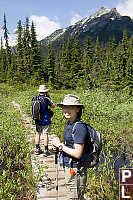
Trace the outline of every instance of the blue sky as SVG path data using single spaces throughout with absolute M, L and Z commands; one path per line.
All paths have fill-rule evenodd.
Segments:
M 29 21 L 33 20 L 36 27 L 37 36 L 38 40 L 42 39 L 56 30 L 60 28 L 64 28 L 75 23 L 77 21 L 85 17 L 89 16 L 93 14 L 99 9 L 103 7 L 110 9 L 116 7 L 119 12 L 124 15 L 128 15 L 132 17 L 133 17 L 133 0 L 21 0 L 23 1 L 15 0 L 0 0 L 0 36 L 2 36 L 2 31 L 1 27 L 3 26 L 3 19 L 4 13 L 6 14 L 7 26 L 9 33 L 10 39 L 10 43 L 13 43 L 15 39 L 14 33 L 17 26 L 18 19 L 19 20 L 21 20 L 23 25 L 27 16 L 31 20 Z

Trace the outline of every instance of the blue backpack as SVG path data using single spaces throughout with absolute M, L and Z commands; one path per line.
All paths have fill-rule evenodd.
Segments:
M 43 117 L 43 113 L 41 111 L 41 104 L 42 102 L 45 106 L 46 107 L 47 106 L 47 97 L 40 97 L 39 95 L 32 98 L 32 112 L 33 120 L 41 121 Z M 49 108 L 47 108 L 48 115 L 49 113 L 50 118 L 52 118 L 54 114 L 52 110 Z M 46 111 L 46 108 L 45 107 L 45 109 Z
M 73 128 L 72 132 L 72 136 L 74 139 L 74 130 L 76 126 L 77 123 L 81 123 L 85 124 L 85 125 L 87 129 L 88 135 L 89 133 L 88 137 L 88 141 L 86 143 L 87 147 L 85 148 L 85 152 L 87 156 L 85 160 L 81 162 L 83 163 L 83 165 L 89 168 L 91 168 L 97 165 L 99 161 L 99 156 L 101 152 L 102 148 L 102 144 L 101 137 L 100 133 L 93 128 L 88 124 L 85 123 L 81 121 L 77 121 L 79 122 L 76 122 Z

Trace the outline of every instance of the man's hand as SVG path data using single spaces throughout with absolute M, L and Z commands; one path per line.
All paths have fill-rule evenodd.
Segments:
M 53 149 L 54 148 L 58 148 L 60 143 L 60 139 L 57 137 L 55 137 L 52 142 Z

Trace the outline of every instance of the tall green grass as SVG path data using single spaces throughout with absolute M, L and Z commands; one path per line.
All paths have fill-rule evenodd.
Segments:
M 26 199 L 28 200 L 35 199 L 34 188 L 35 186 L 32 172 L 32 168 L 30 160 L 30 149 L 29 144 L 27 141 L 27 131 L 25 128 L 19 111 L 15 110 L 13 106 L 12 101 L 14 99 L 14 95 L 16 91 L 14 88 L 11 88 L 4 85 L 0 85 L 0 121 L 0 199 L 3 200 L 15 200 Z

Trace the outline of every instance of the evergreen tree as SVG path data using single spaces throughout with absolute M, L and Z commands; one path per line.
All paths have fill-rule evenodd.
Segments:
M 35 79 L 37 78 L 38 80 L 41 75 L 42 71 L 42 65 L 41 54 L 40 47 L 39 43 L 36 38 L 36 34 L 35 27 L 33 22 L 32 20 L 31 31 L 31 61 L 32 69 L 31 73 L 34 74 Z
M 66 42 L 64 38 L 63 37 L 63 41 L 60 43 L 62 44 L 60 49 L 61 49 L 56 56 L 55 68 L 56 78 L 56 80 L 59 88 L 60 87 L 65 86 L 66 76 L 65 72 L 66 73 L 65 65 L 66 59 Z
M 87 80 L 88 80 L 89 74 L 89 66 L 90 68 L 89 58 L 88 58 L 86 49 L 84 49 L 82 59 L 81 66 L 82 64 L 82 77 L 86 79 Z
M 117 63 L 115 72 L 116 74 L 116 86 L 117 84 L 118 88 L 122 88 L 125 87 L 126 70 L 127 63 L 128 57 L 129 59 L 128 46 L 129 45 L 128 42 L 127 36 L 125 31 L 123 35 L 123 39 L 122 41 L 119 45 L 117 49 Z
M 122 58 L 121 62 L 123 69 L 123 78 L 125 78 L 126 74 L 126 69 L 127 61 L 129 57 L 129 51 L 128 50 L 129 44 L 126 32 L 123 33 L 123 38 L 121 48 L 121 52 Z
M 36 38 L 36 34 L 35 27 L 33 22 L 32 20 L 31 31 L 31 45 L 32 63 L 33 70 L 37 71 L 41 66 L 41 56 L 40 47 L 39 43 Z
M 91 74 L 91 78 L 93 86 L 97 87 L 100 86 L 100 77 L 101 63 L 102 63 L 101 58 L 101 50 L 98 38 L 97 38 L 94 50 L 94 60 Z
M 6 80 L 6 71 L 5 71 L 7 68 L 6 69 L 7 65 L 6 67 L 7 63 L 6 56 L 6 52 L 4 48 L 3 47 L 3 41 L 1 36 L 1 43 L 0 58 L 0 72 L 1 76 L 0 77 L 0 81 L 2 82 Z
M 26 18 L 26 22 L 24 30 L 23 39 L 23 63 L 24 66 L 23 71 L 23 81 L 24 81 L 30 78 L 32 73 L 32 69 L 31 54 L 31 42 L 30 44 L 31 40 L 29 26 L 29 20 L 30 19 Z
M 9 77 L 8 75 L 9 79 L 11 85 L 13 83 L 15 79 L 14 79 L 16 71 L 16 67 L 17 69 L 16 64 L 16 58 L 15 54 L 12 54 L 12 57 L 10 69 L 8 70 L 9 72 L 8 71 Z M 18 84 L 18 80 L 17 78 L 17 82 Z
M 106 47 L 105 53 L 104 51 L 103 54 L 103 58 L 104 56 L 101 72 L 101 77 L 103 84 L 106 88 L 106 85 L 109 86 L 109 84 L 112 84 L 114 79 L 115 62 L 115 55 L 114 57 L 116 47 L 115 40 L 114 38 L 111 38 L 108 43 Z
M 62 80 L 61 65 L 61 53 L 62 55 L 61 51 L 60 49 L 60 51 L 56 53 L 55 58 L 55 70 L 54 68 L 55 75 L 54 80 L 55 82 L 54 87 L 58 89 L 62 87 L 62 82 L 63 84 Z
M 55 71 L 54 73 L 55 67 L 55 53 L 53 48 L 51 44 L 49 44 L 48 49 L 48 53 L 46 63 L 46 67 L 48 76 L 48 80 L 49 84 L 53 84 L 54 86 L 55 80 Z
M 89 35 L 85 41 L 83 53 L 81 64 L 82 70 L 82 75 L 81 75 L 83 80 L 85 81 L 88 86 L 89 83 L 90 87 L 92 87 L 91 78 L 90 79 L 90 74 L 92 70 L 93 60 L 94 50 L 94 46 L 93 48 L 92 42 L 90 37 Z
M 81 60 L 82 56 L 79 40 L 79 35 L 78 30 L 75 35 L 74 46 L 73 44 L 72 59 L 71 68 L 70 73 L 71 71 L 72 82 L 71 80 L 72 84 L 72 87 L 75 88 L 81 74 Z
M 126 67 L 126 85 L 129 86 L 130 90 L 130 94 L 132 94 L 133 92 L 133 36 L 132 36 L 129 42 L 129 56 L 127 60 Z
M 67 88 L 72 88 L 73 81 L 72 78 L 73 80 L 72 74 L 73 76 L 73 72 L 71 70 L 72 63 L 73 61 L 72 56 L 73 50 L 73 46 L 71 36 L 68 36 L 68 40 L 66 45 L 66 49 L 64 55 L 63 62 L 65 81 L 64 79 L 64 84 L 66 87 Z
M 18 23 L 16 34 L 17 34 L 17 38 L 16 53 L 16 68 L 15 79 L 19 80 L 19 81 L 23 80 L 24 68 L 23 53 L 23 30 L 21 22 L 21 20 L 19 20 Z
M 9 33 L 8 32 L 6 19 L 6 15 L 4 13 L 4 27 L 3 25 L 4 33 L 5 44 L 6 52 L 6 68 L 4 69 L 5 73 L 5 77 L 8 78 L 8 70 L 10 69 L 11 65 L 11 49 L 9 45 L 8 36 Z
M 94 48 L 92 42 L 92 40 L 90 36 L 89 35 L 85 41 L 84 48 L 85 49 L 87 53 L 87 57 L 88 56 L 90 60 L 93 60 Z

